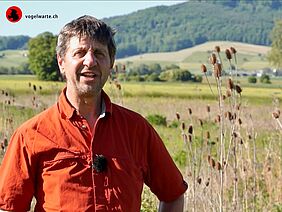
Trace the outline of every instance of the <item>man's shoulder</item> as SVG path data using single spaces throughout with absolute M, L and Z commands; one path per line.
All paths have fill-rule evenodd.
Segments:
M 37 130 L 41 127 L 51 126 L 49 125 L 52 124 L 52 119 L 56 118 L 58 117 L 58 113 L 56 107 L 57 107 L 56 104 L 55 104 L 43 111 L 42 111 L 36 115 L 29 119 L 19 126 L 18 131 L 24 132 L 25 131 L 29 129 L 33 130 Z

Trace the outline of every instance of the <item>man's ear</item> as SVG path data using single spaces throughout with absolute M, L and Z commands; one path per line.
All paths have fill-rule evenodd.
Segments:
M 62 57 L 57 54 L 57 60 L 58 64 L 61 74 L 65 73 L 64 72 L 64 61 Z

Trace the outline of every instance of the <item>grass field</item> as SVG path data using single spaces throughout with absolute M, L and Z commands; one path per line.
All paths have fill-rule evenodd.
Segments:
M 218 106 L 217 89 L 215 81 L 210 76 L 210 79 L 214 96 L 204 78 L 203 83 L 147 83 L 121 82 L 121 90 L 117 89 L 114 83 L 107 83 L 105 89 L 113 101 L 137 112 L 146 117 L 159 115 L 165 118 L 167 124 L 163 125 L 151 122 L 160 135 L 177 165 L 181 170 L 190 187 L 185 196 L 185 207 L 187 212 L 196 207 L 197 211 L 218 211 L 219 206 L 218 197 L 220 188 L 219 181 L 219 172 L 212 168 L 207 161 L 208 155 L 219 161 L 220 138 L 220 124 L 214 121 L 220 111 Z M 279 211 L 282 207 L 282 176 L 281 172 L 282 168 L 282 132 L 272 116 L 272 112 L 276 109 L 281 109 L 282 89 L 282 79 L 271 79 L 272 84 L 267 85 L 258 83 L 250 85 L 245 78 L 237 78 L 243 90 L 241 97 L 236 94 L 236 101 L 241 104 L 240 111 L 236 112 L 242 123 L 238 126 L 238 137 L 242 138 L 241 143 L 237 148 L 236 155 L 231 152 L 229 162 L 230 166 L 226 168 L 226 182 L 224 186 L 224 202 L 226 211 L 230 211 L 235 204 L 232 199 L 237 198 L 236 207 L 233 211 L 247 211 L 255 209 L 259 211 Z M 5 135 L 9 138 L 15 129 L 26 120 L 54 103 L 65 83 L 37 81 L 34 76 L 0 76 L 1 113 L 0 120 L 0 141 Z M 143 195 L 142 211 L 156 211 L 156 198 L 145 188 Z M 229 145 L 233 145 L 230 141 L 230 133 L 234 123 L 224 118 L 225 132 L 225 148 L 228 152 Z M 193 126 L 192 143 L 183 142 L 183 135 L 187 134 L 188 126 Z M 232 110 L 231 105 L 232 100 L 227 98 L 224 102 L 224 112 Z M 226 90 L 226 79 L 223 79 L 222 92 Z M 256 162 L 252 161 L 255 148 Z M 210 132 L 210 139 L 206 137 L 206 132 Z M 180 114 L 180 119 L 176 119 L 176 113 Z M 234 160 L 238 166 L 234 169 Z M 196 167 L 191 166 L 193 160 Z M 234 181 L 236 176 L 238 184 Z M 181 123 L 185 123 L 185 129 Z M 5 152 L 1 151 L 2 157 Z

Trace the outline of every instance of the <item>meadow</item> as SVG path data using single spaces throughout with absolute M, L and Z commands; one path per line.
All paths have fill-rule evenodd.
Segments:
M 282 163 L 281 159 L 282 153 L 282 130 L 279 125 L 281 118 L 273 119 L 273 113 L 282 107 L 279 103 L 282 98 L 281 79 L 272 80 L 273 84 L 267 85 L 258 83 L 254 85 L 249 84 L 245 78 L 237 78 L 243 91 L 235 96 L 239 109 L 234 110 L 231 97 L 224 99 L 222 103 L 224 107 L 223 111 L 219 108 L 216 81 L 213 77 L 209 77 L 213 94 L 205 80 L 201 83 L 178 83 L 120 82 L 121 88 L 113 81 L 108 81 L 105 89 L 114 102 L 140 113 L 150 121 L 162 138 L 170 153 L 189 185 L 189 189 L 185 195 L 185 211 L 220 211 L 220 207 L 227 211 L 282 211 Z M 62 82 L 45 82 L 39 81 L 33 76 L 4 76 L 0 77 L 1 102 L 0 136 L 3 146 L 1 153 L 1 158 L 3 156 L 10 137 L 14 130 L 26 120 L 55 103 L 64 85 Z M 142 211 L 157 211 L 157 200 L 145 186 L 143 196 Z M 229 164 L 223 167 L 220 156 L 222 150 L 225 155 L 224 163 Z M 228 78 L 223 78 L 222 92 L 226 92 L 227 89 L 225 85 Z M 237 117 L 230 116 L 229 111 L 233 116 L 237 113 Z M 223 140 L 224 148 L 220 147 Z M 223 120 L 218 120 L 220 116 Z M 221 112 L 225 113 L 219 116 Z

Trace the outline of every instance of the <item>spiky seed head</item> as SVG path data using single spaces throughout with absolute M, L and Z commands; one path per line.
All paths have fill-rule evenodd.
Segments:
M 207 69 L 205 65 L 203 63 L 201 66 L 201 71 L 204 73 L 208 72 L 207 71 Z
M 221 169 L 221 163 L 218 161 L 217 160 L 215 167 L 216 165 L 216 170 L 220 171 Z
M 210 106 L 208 104 L 207 107 L 206 106 L 207 109 L 208 114 L 210 111 Z
M 235 87 L 234 86 L 233 82 L 231 78 L 230 77 L 227 81 L 227 88 L 231 90 Z
M 214 66 L 214 75 L 217 79 L 218 78 L 221 76 L 222 72 L 222 67 L 220 63 L 215 63 Z
M 227 97 L 231 97 L 232 93 L 230 89 L 227 89 L 226 91 L 226 95 Z
M 220 115 L 217 115 L 215 119 L 215 123 L 216 122 L 220 123 L 221 120 Z
M 242 89 L 239 85 L 235 85 L 235 89 L 238 94 L 241 94 L 242 90 Z
M 197 177 L 197 180 L 198 184 L 201 184 L 202 180 L 200 177 Z
M 229 49 L 226 49 L 225 51 L 226 57 L 229 61 L 230 59 L 231 61 L 232 57 L 231 53 Z
M 239 125 L 242 125 L 242 121 L 240 117 L 238 120 Z
M 210 165 L 212 168 L 216 168 L 215 167 L 216 164 L 214 159 L 212 157 L 210 160 Z
M 216 54 L 214 53 L 212 53 L 209 59 L 209 60 L 212 65 L 215 65 L 217 61 Z
M 188 138 L 189 142 L 192 142 L 193 139 L 191 134 L 188 134 Z
M 199 121 L 200 126 L 203 127 L 203 120 L 202 119 L 198 119 Z
M 278 119 L 280 116 L 280 110 L 277 110 L 273 112 L 272 115 L 274 119 Z
M 235 48 L 234 47 L 230 47 L 230 49 L 232 53 L 232 54 L 236 54 L 237 52 Z
M 182 130 L 184 131 L 186 127 L 184 122 L 182 122 L 181 125 Z
M 220 51 L 220 47 L 219 46 L 215 46 L 215 50 L 218 54 Z
M 180 119 L 180 115 L 177 111 L 176 113 L 176 117 L 179 122 Z
M 209 139 L 210 139 L 210 132 L 208 130 L 206 133 L 206 138 Z
M 188 111 L 189 115 L 192 115 L 192 109 L 190 108 L 188 108 Z
M 188 134 L 191 134 L 192 136 L 193 132 L 193 126 L 190 124 L 188 128 Z

